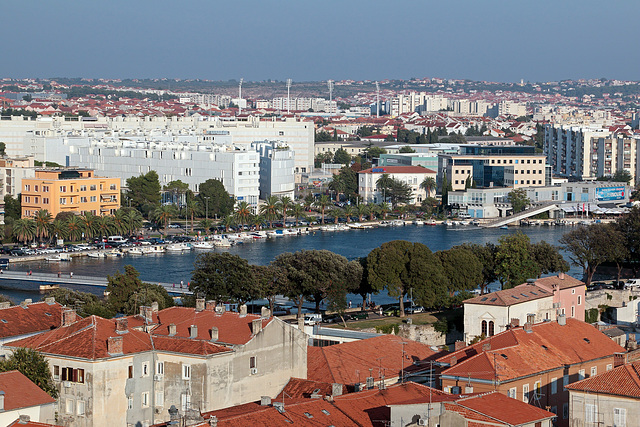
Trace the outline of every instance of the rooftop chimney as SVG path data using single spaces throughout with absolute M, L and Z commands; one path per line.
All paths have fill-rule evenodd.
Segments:
M 153 313 L 157 313 L 159 310 L 159 305 L 157 301 L 153 301 L 155 302 L 152 302 L 151 307 Z
M 453 366 L 457 364 L 457 358 L 454 356 L 452 356 L 449 363 L 450 366 Z
M 261 310 L 261 317 L 264 318 L 269 318 L 271 315 L 271 311 L 266 307 L 262 307 Z
M 491 350 L 491 343 L 489 342 L 482 344 L 482 352 Z
M 303 317 L 299 317 L 297 320 L 298 325 L 298 329 L 302 331 L 304 331 L 304 325 L 305 327 L 304 319 Z
M 116 332 L 120 334 L 120 333 L 124 333 L 128 332 L 128 318 L 124 317 L 120 318 L 116 318 Z
M 7 301 L 5 302 L 0 302 L 0 309 L 4 309 L 12 307 L 11 306 L 11 302 Z
M 205 299 L 203 298 L 197 298 L 196 301 L 196 311 L 203 311 L 205 308 Z
M 213 415 L 215 416 L 211 416 L 208 421 L 210 426 L 213 427 L 217 427 L 218 425 L 218 421 L 217 416 Z
M 5 393 L 4 391 L 0 391 L 0 411 L 4 411 L 4 407 Z
M 68 326 L 72 324 L 76 321 L 76 314 L 75 310 L 71 309 L 64 309 L 62 313 L 62 326 Z
M 469 394 L 473 393 L 473 385 L 472 387 L 469 383 L 469 385 L 466 385 L 464 391 L 465 394 Z
M 564 314 L 559 314 L 557 320 L 559 325 L 563 326 L 566 325 L 566 315 Z
M 140 306 L 139 313 L 140 317 L 142 317 L 147 324 L 153 322 L 153 314 L 154 312 L 152 307 L 148 306 Z
M 254 319 L 252 322 L 252 331 L 253 335 L 257 335 L 262 329 L 262 319 Z
M 178 425 L 180 421 L 180 417 L 179 412 L 175 405 L 171 405 L 171 406 L 168 410 L 168 411 L 170 415 L 170 424 L 173 425 Z
M 219 331 L 217 327 L 212 327 L 211 330 L 211 340 L 212 342 L 216 342 L 218 340 L 219 336 Z
M 459 341 L 459 340 L 455 342 L 454 347 L 454 351 L 456 351 L 466 347 L 466 345 L 467 345 L 465 341 Z
M 515 328 L 520 326 L 520 322 L 519 318 L 512 318 L 510 322 L 510 328 Z
M 18 423 L 21 424 L 29 424 L 30 422 L 30 416 L 25 414 L 21 414 L 23 415 L 19 415 L 19 418 Z
M 177 331 L 176 325 L 172 323 L 168 325 L 168 328 L 169 336 L 175 336 Z
M 334 397 L 342 395 L 343 391 L 343 385 L 338 383 L 332 383 L 332 390 L 331 395 Z
M 523 327 L 524 331 L 528 333 L 532 333 L 532 324 L 528 322 L 526 322 Z
M 123 337 L 121 336 L 117 336 L 115 337 L 109 337 L 108 339 L 107 346 L 108 346 L 107 350 L 109 354 L 113 356 L 116 355 L 122 355 L 123 353 Z
M 247 306 L 244 304 L 239 307 L 239 316 L 242 317 L 246 317 L 247 313 Z
M 270 406 L 271 404 L 271 400 L 270 396 L 261 396 L 261 406 Z
M 197 325 L 191 325 L 190 328 L 190 338 L 194 339 L 197 338 L 198 332 Z
M 49 305 L 51 305 L 55 304 L 55 297 L 48 297 L 46 298 L 45 299 L 45 303 Z
M 565 274 L 564 272 L 560 272 L 558 275 L 558 277 L 560 280 L 564 280 L 565 278 Z
M 224 314 L 225 310 L 225 306 L 223 305 L 216 305 L 215 307 L 215 311 L 216 315 L 220 315 Z
M 208 311 L 214 311 L 216 306 L 216 302 L 213 300 L 209 300 L 205 302 L 205 309 Z

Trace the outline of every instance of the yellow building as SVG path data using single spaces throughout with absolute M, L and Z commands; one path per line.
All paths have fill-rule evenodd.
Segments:
M 32 217 L 39 210 L 45 209 L 54 217 L 61 212 L 71 212 L 79 214 L 86 212 L 90 212 L 96 215 L 113 215 L 120 206 L 120 178 L 114 178 L 96 177 L 93 170 L 87 169 L 44 169 L 35 171 L 35 178 L 22 179 L 22 218 Z

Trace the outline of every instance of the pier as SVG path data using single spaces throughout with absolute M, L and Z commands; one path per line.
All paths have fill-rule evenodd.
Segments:
M 101 287 L 106 288 L 108 283 L 107 277 L 103 277 L 63 274 L 59 276 L 57 274 L 34 272 L 31 273 L 3 270 L 0 276 L 0 280 L 14 280 L 36 282 L 44 284 L 73 285 Z M 165 288 L 169 294 L 188 295 L 193 294 L 188 288 L 186 283 L 181 286 L 179 283 L 166 283 L 141 280 L 145 283 L 157 284 Z

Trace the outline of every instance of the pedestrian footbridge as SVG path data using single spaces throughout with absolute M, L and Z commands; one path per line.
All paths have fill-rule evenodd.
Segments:
M 505 217 L 499 218 L 484 224 L 483 225 L 484 228 L 496 228 L 515 223 L 521 220 L 535 216 L 545 212 L 547 212 L 558 208 L 556 202 L 548 202 L 546 203 L 542 203 L 531 206 L 527 209 L 517 214 Z

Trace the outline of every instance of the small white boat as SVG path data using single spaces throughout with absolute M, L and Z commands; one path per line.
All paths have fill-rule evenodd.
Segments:
M 425 224 L 426 223 L 422 220 L 414 220 L 413 223 L 414 225 L 418 225 L 421 226 Z
M 232 243 L 229 239 L 223 238 L 219 238 L 221 239 L 217 239 L 213 240 L 213 245 L 216 247 L 229 247 L 233 244 Z
M 250 236 L 254 239 L 262 239 L 267 238 L 267 233 L 264 231 L 258 231 L 250 234 Z
M 59 255 L 54 255 L 56 256 L 49 257 L 45 259 L 48 262 L 58 262 L 62 261 L 62 257 Z
M 191 249 L 191 247 L 186 243 L 173 243 L 175 244 L 171 244 L 166 247 L 166 250 L 172 252 L 181 252 L 186 251 Z
M 127 253 L 130 255 L 142 255 L 145 253 L 142 248 L 136 247 L 129 249 Z
M 95 252 L 87 254 L 88 257 L 95 258 L 106 258 L 106 254 L 103 252 Z
M 425 225 L 433 226 L 437 225 L 437 223 L 435 219 L 431 219 L 426 221 L 425 220 Z
M 403 220 L 399 220 L 398 219 L 390 221 L 391 226 L 404 226 L 405 224 Z
M 193 249 L 198 250 L 210 250 L 214 248 L 214 245 L 212 241 L 202 241 L 200 242 L 196 242 L 192 244 Z
M 151 254 L 165 253 L 165 248 L 162 246 L 158 245 L 154 245 L 149 247 L 144 248 L 144 253 Z
M 49 291 L 57 289 L 59 289 L 59 285 L 55 284 L 42 284 L 44 285 L 39 285 L 39 290 L 42 292 Z
M 109 257 L 118 257 L 122 256 L 122 253 L 116 249 L 113 249 L 113 250 L 106 253 L 106 256 Z

